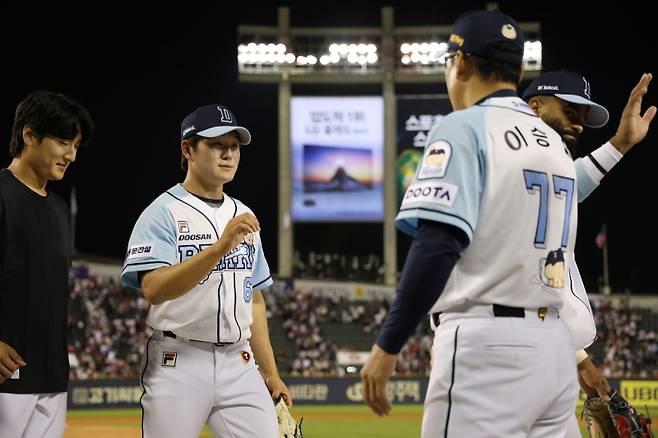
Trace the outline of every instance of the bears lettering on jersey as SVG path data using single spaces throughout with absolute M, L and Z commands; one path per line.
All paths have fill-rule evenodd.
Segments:
M 251 270 L 254 262 L 255 249 L 254 245 L 247 243 L 243 241 L 220 261 L 218 265 L 218 269 L 223 271 L 230 270 L 228 271 L 239 270 Z
M 255 247 L 253 243 L 249 243 L 245 240 L 237 246 L 222 258 L 215 267 L 199 284 L 205 283 L 212 274 L 222 271 L 252 271 L 255 259 Z M 178 245 L 179 262 L 181 263 L 209 247 L 210 244 L 186 244 L 182 245 Z

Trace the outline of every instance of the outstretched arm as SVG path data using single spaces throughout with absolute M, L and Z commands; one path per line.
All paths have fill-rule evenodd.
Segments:
M 582 202 L 600 183 L 603 178 L 617 163 L 623 156 L 627 152 L 646 137 L 650 124 L 654 117 L 657 110 L 655 106 L 649 107 L 641 116 L 642 98 L 648 91 L 648 86 L 652 78 L 652 74 L 646 72 L 631 92 L 627 103 L 623 111 L 616 134 L 605 144 L 586 156 L 576 160 L 576 167 L 578 175 L 578 201 Z

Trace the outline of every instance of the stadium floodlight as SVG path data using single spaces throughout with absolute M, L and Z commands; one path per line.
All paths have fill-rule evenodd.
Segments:
M 265 32 L 259 27 L 260 33 L 256 32 L 248 36 L 242 29 L 250 26 L 241 26 L 241 34 L 237 49 L 238 68 L 241 75 L 252 74 L 280 74 L 284 72 L 302 75 L 316 74 L 323 75 L 339 73 L 365 75 L 372 74 L 373 78 L 380 77 L 384 69 L 384 59 L 393 56 L 393 64 L 396 77 L 411 81 L 413 75 L 432 77 L 436 80 L 435 73 L 445 70 L 445 54 L 451 29 L 445 26 L 396 28 L 392 40 L 394 44 L 392 54 L 389 46 L 388 53 L 383 53 L 384 38 L 380 30 L 366 29 L 316 29 L 304 28 L 285 37 L 279 36 L 277 28 L 270 28 Z M 540 71 L 542 64 L 542 45 L 539 39 L 539 27 L 537 23 L 526 23 L 523 27 L 526 34 L 524 61 L 526 71 Z
M 268 38 L 255 38 L 244 39 L 237 45 L 237 55 L 239 71 L 243 73 L 279 73 L 285 71 L 295 73 L 306 74 L 313 71 L 346 72 L 357 71 L 362 74 L 370 70 L 381 70 L 379 51 L 380 41 L 372 37 L 358 36 L 336 40 L 330 37 L 319 38 L 315 36 L 298 36 L 285 43 Z
M 437 39 L 431 41 L 408 38 L 399 43 L 399 49 L 398 68 L 409 73 L 430 73 L 445 70 L 445 57 L 448 46 L 446 41 L 441 41 Z M 526 71 L 536 71 L 541 70 L 542 62 L 542 44 L 540 40 L 536 39 L 529 39 L 525 42 L 523 62 Z

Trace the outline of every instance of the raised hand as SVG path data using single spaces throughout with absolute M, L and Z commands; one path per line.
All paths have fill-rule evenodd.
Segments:
M 643 115 L 641 114 L 643 97 L 648 91 L 648 86 L 652 79 L 652 73 L 644 73 L 636 85 L 631 92 L 627 103 L 622 113 L 617 132 L 609 142 L 623 154 L 645 138 L 651 122 L 656 114 L 657 110 L 656 106 L 652 106 L 647 109 Z

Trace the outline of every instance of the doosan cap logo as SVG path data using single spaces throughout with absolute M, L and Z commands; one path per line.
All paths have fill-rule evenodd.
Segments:
M 591 88 L 589 83 L 583 76 L 584 86 L 584 93 L 587 97 L 587 98 L 591 99 Z
M 517 38 L 517 32 L 515 28 L 510 24 L 506 24 L 502 26 L 501 33 L 504 37 L 508 39 L 513 40 Z
M 220 121 L 224 123 L 232 123 L 233 121 L 230 111 L 228 109 L 217 106 L 217 108 L 220 114 Z

